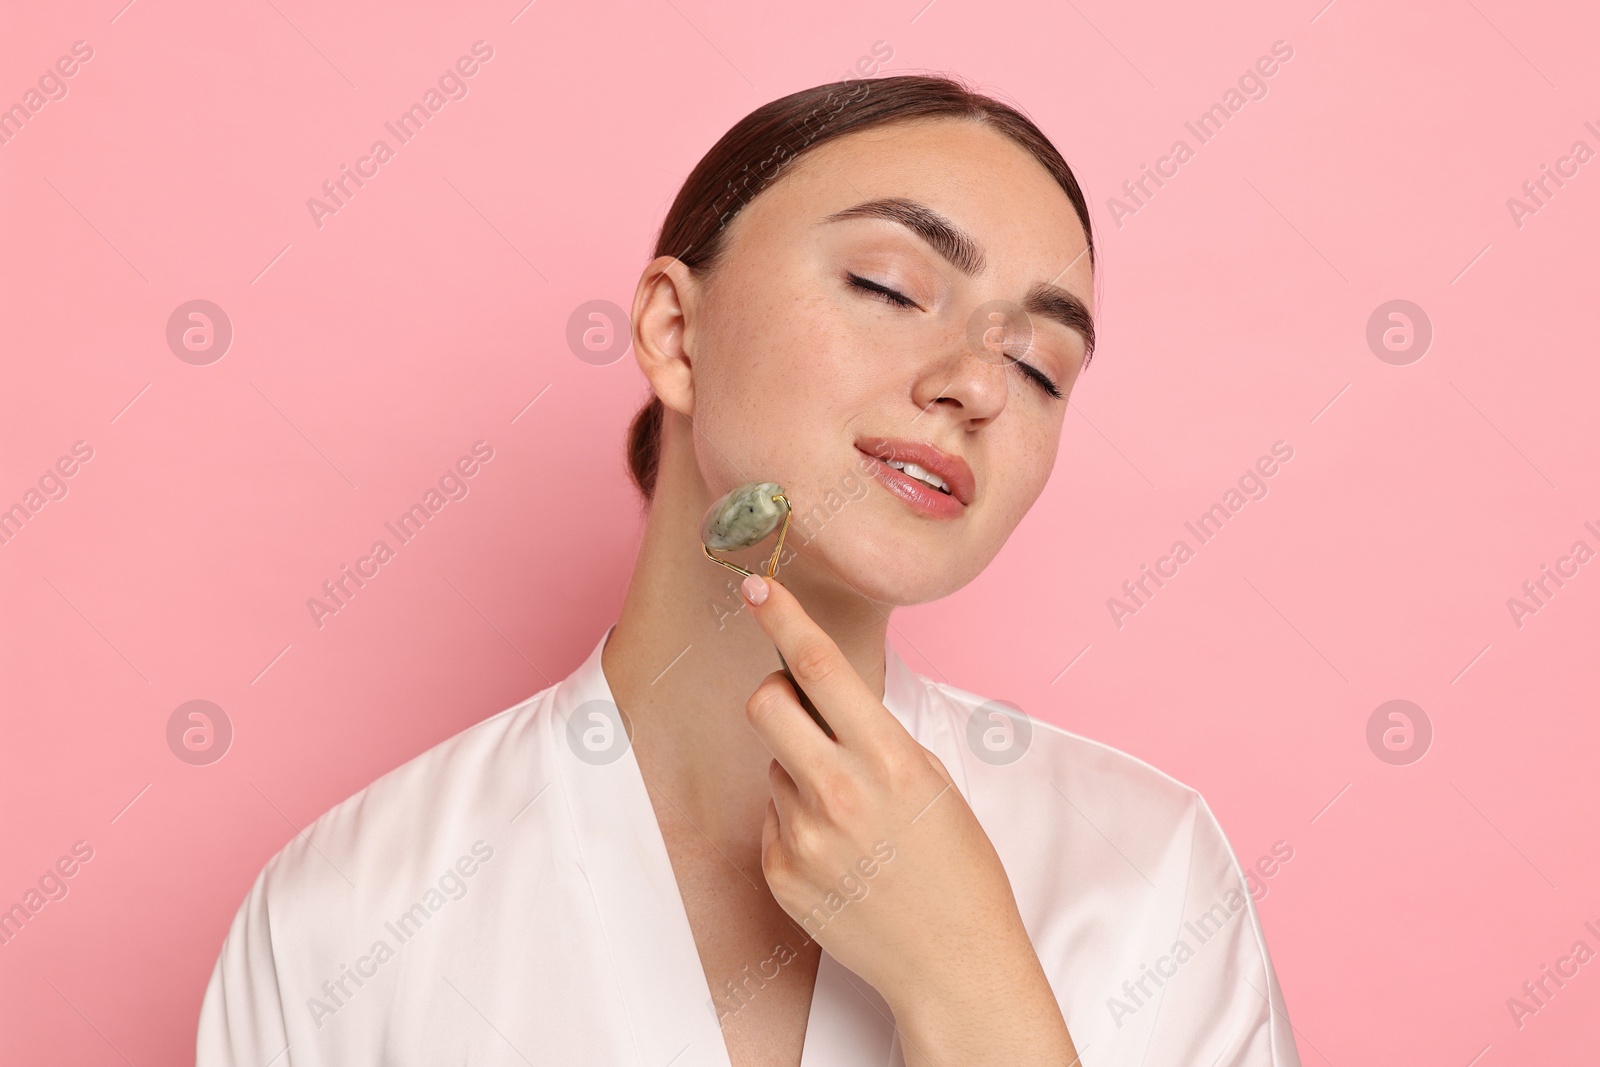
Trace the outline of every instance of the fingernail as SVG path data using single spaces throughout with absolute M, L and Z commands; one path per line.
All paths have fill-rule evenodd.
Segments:
M 742 593 L 752 605 L 761 605 L 767 598 L 769 590 L 765 579 L 759 575 L 752 574 L 746 577 L 741 584 Z

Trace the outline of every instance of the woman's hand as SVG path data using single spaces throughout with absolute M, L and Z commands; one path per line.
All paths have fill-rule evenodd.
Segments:
M 1021 920 L 1007 875 L 991 842 L 940 760 L 916 741 L 870 689 L 830 637 L 807 614 L 789 591 L 773 579 L 751 576 L 741 587 L 751 611 L 837 737 L 833 741 L 810 719 L 781 670 L 766 677 L 745 705 L 750 722 L 775 756 L 770 769 L 772 791 L 762 835 L 762 868 L 775 899 L 830 954 L 878 990 L 894 1011 L 908 1063 L 1075 1063 L 1077 1059 L 1057 1004 Z

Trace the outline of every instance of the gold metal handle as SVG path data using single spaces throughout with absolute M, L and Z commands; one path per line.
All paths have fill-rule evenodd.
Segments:
M 783 657 L 781 651 L 778 651 L 782 672 L 794 688 L 800 702 L 810 716 L 831 740 L 836 740 L 836 735 L 794 676 Z M 784 508 L 784 516 L 775 549 L 767 564 L 765 577 L 771 578 L 775 577 L 784 542 L 792 513 L 792 505 L 784 493 L 777 493 L 770 498 L 774 501 L 782 501 Z M 702 550 L 707 558 L 744 576 L 750 576 L 752 572 L 737 564 L 713 555 L 710 549 L 702 541 Z

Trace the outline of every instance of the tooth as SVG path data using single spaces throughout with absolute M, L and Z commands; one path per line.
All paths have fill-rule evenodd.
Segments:
M 905 467 L 906 472 L 942 490 L 947 490 L 948 486 L 941 478 L 915 464 L 908 463 Z
M 885 464 L 923 482 L 933 488 L 951 496 L 951 491 L 943 479 L 913 463 L 891 459 L 883 459 Z
M 935 489 L 948 495 L 951 491 L 941 478 L 913 463 L 894 461 L 889 461 L 891 466 Z

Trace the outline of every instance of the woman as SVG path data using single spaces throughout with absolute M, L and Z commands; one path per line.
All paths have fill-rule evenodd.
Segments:
M 620 617 L 568 679 L 434 747 L 330 811 L 268 863 L 235 918 L 205 997 L 197 1043 L 201 1065 L 510 1064 L 1072 1064 L 1299 1064 L 1290 1027 L 1252 901 L 1224 835 L 1199 795 L 1137 760 L 909 670 L 886 640 L 890 611 L 954 592 L 989 563 L 1042 490 L 1053 466 L 1070 389 L 1093 352 L 1093 252 L 1088 208 L 1070 169 L 1041 133 L 1016 111 L 943 78 L 908 76 L 819 86 L 760 107 L 721 138 L 684 183 L 634 295 L 632 347 L 653 394 L 629 429 L 629 467 L 647 505 L 644 535 Z M 794 507 L 779 579 L 733 582 L 703 554 L 698 529 L 709 504 L 738 485 L 777 481 Z M 818 728 L 780 667 L 779 652 L 831 731 Z M 770 544 L 729 555 L 756 569 Z

